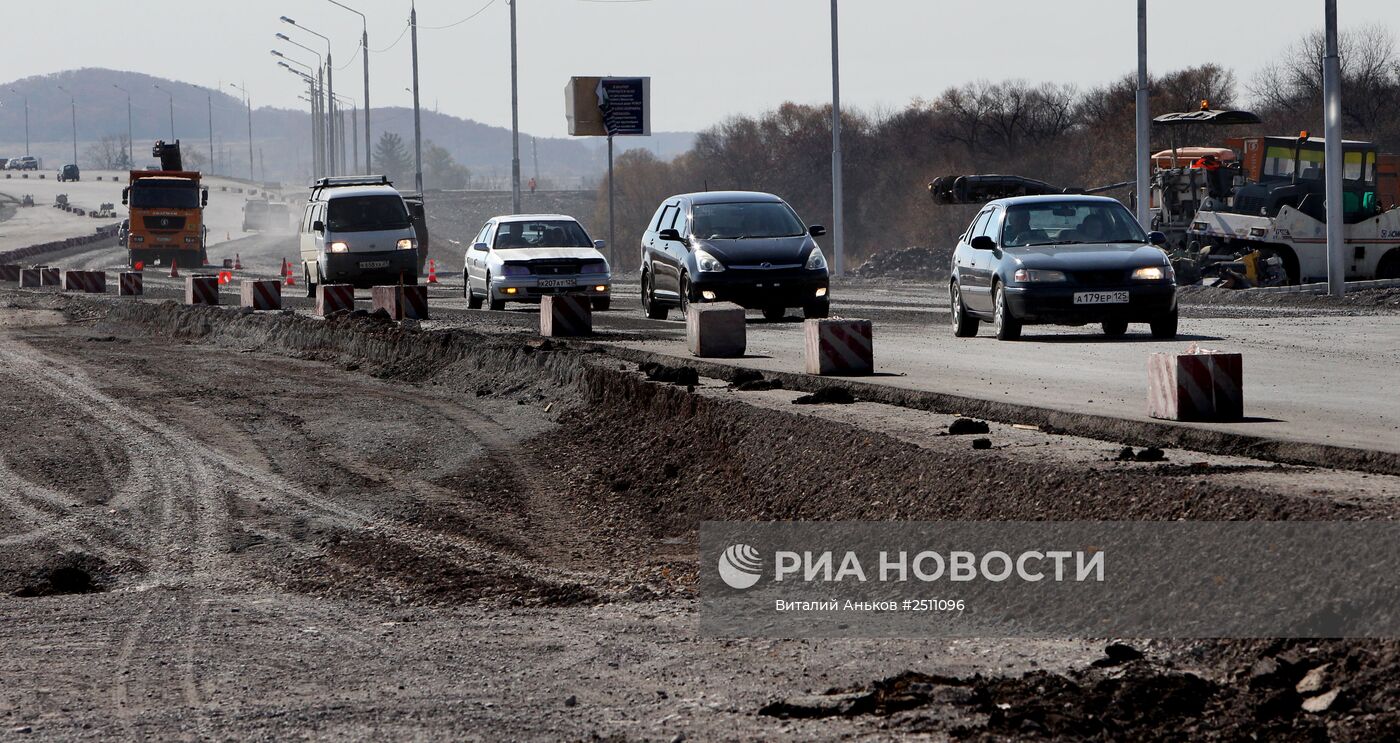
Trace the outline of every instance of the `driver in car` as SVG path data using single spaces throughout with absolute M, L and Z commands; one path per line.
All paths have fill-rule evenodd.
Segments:
M 1008 212 L 1004 233 L 1004 243 L 1009 246 L 1018 246 L 1026 243 L 1033 231 L 1030 226 L 1030 216 L 1028 211 L 1013 209 Z

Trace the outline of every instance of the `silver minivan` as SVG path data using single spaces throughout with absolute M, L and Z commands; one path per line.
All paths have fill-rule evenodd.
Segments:
M 315 296 L 315 287 L 320 284 L 351 284 L 359 288 L 390 284 L 416 284 L 418 275 L 417 238 L 410 213 L 402 196 L 385 176 L 345 176 L 321 178 L 315 182 L 302 216 L 299 231 L 302 272 L 309 296 Z

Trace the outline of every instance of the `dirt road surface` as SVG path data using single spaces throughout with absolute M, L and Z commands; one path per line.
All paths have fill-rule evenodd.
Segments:
M 1026 640 L 772 641 L 697 635 L 696 528 L 705 519 L 1394 519 L 1397 478 L 1170 450 L 1164 462 L 1118 462 L 1118 444 L 993 424 L 994 449 L 974 451 L 963 437 L 941 436 L 952 416 L 879 404 L 792 406 L 795 391 L 737 392 L 716 378 L 688 388 L 647 381 L 633 365 L 583 344 L 542 343 L 510 313 L 479 313 L 472 329 L 416 330 L 369 318 L 310 318 L 0 289 L 0 634 L 0 733 L 50 740 L 350 739 L 791 740 L 925 736 L 935 739 L 1297 737 L 1373 738 L 1400 725 L 1393 703 L 1397 645 L 1384 642 L 1172 643 L 1128 641 L 1131 651 L 1106 650 L 1113 638 Z M 1334 707 L 1309 713 L 1294 687 L 1305 674 L 1330 662 Z

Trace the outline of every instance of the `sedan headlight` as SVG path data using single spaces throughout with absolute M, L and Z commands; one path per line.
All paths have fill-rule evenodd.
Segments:
M 1172 270 L 1170 266 L 1163 267 L 1159 266 L 1149 266 L 1136 269 L 1132 272 L 1132 278 L 1136 280 L 1158 281 L 1172 277 Z
M 716 257 L 703 250 L 696 250 L 695 257 L 699 272 L 723 272 L 725 268 Z
M 502 276 L 529 276 L 531 272 L 528 266 L 521 264 L 512 264 L 508 263 L 503 265 L 502 270 Z
M 343 253 L 348 252 L 348 243 L 336 241 L 329 244 L 328 251 L 334 253 Z
M 827 270 L 828 266 L 823 253 L 820 248 L 814 247 L 810 254 L 805 266 L 806 270 Z
M 606 261 L 592 261 L 583 263 L 580 268 L 580 273 L 605 273 L 609 270 Z
M 408 250 L 416 248 L 416 240 L 412 238 L 404 238 L 397 241 L 397 249 L 402 250 Z
M 1018 269 L 1014 274 L 1014 280 L 1017 282 L 1028 283 L 1044 283 L 1063 282 L 1067 280 L 1065 273 L 1060 271 L 1029 269 Z

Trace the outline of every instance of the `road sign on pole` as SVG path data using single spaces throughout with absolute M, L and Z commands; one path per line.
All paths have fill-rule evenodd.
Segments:
M 613 259 L 616 254 L 614 209 L 615 191 L 613 161 L 613 136 L 650 136 L 650 77 L 572 77 L 565 89 L 566 117 L 570 136 L 607 136 L 608 164 L 608 215 L 609 227 L 607 253 L 610 265 L 616 265 Z

